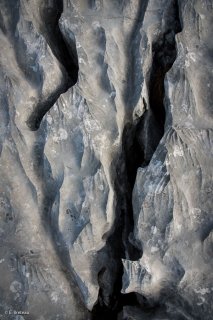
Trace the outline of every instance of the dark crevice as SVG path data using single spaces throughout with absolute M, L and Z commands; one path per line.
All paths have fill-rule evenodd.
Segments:
M 126 258 L 127 254 L 131 255 L 131 258 L 138 259 L 141 255 L 141 251 L 131 245 L 128 240 L 128 236 L 132 229 L 133 222 L 131 200 L 131 194 L 136 176 L 136 170 L 132 169 L 141 163 L 141 150 L 139 145 L 137 145 L 137 138 L 132 144 L 132 136 L 135 137 L 137 130 L 129 124 L 124 130 L 123 137 L 123 149 L 120 158 L 111 166 L 116 168 L 116 172 L 114 173 L 117 178 L 115 182 L 115 191 L 117 195 L 117 206 L 116 210 L 117 214 L 114 224 L 115 228 L 111 236 L 107 239 L 106 246 L 108 249 L 108 253 L 111 263 L 116 266 L 112 272 L 114 272 L 113 293 L 109 298 L 109 302 L 107 304 L 104 297 L 107 293 L 104 290 L 104 281 L 103 276 L 104 270 L 101 271 L 99 275 L 99 284 L 100 288 L 99 293 L 98 300 L 92 311 L 92 319 L 95 320 L 109 320 L 107 319 L 116 320 L 118 315 L 122 310 L 124 305 L 140 306 L 136 293 L 125 294 L 121 294 L 123 269 L 122 258 Z M 126 164 L 129 160 L 133 166 L 126 167 Z M 131 152 L 133 152 L 134 157 L 129 157 Z M 144 308 L 146 303 L 144 298 Z M 138 150 L 137 154 L 133 151 Z M 127 246 L 129 252 L 127 253 Z
M 176 58 L 177 53 L 176 48 L 175 35 L 181 31 L 181 25 L 179 17 L 179 12 L 178 1 L 174 0 L 171 9 L 171 16 L 173 20 L 167 23 L 171 26 L 152 44 L 152 55 L 153 57 L 148 86 L 149 101 L 147 101 L 143 98 L 144 105 L 146 110 L 143 116 L 140 127 L 138 130 L 138 139 L 144 153 L 144 161 L 143 166 L 147 166 L 149 163 L 164 133 L 164 128 L 166 116 L 164 105 L 164 100 L 165 92 L 164 81 L 166 73 L 170 70 Z M 147 109 L 147 104 L 150 107 Z
M 122 310 L 125 305 L 140 306 L 138 298 L 138 294 L 134 293 L 125 294 L 121 294 L 122 282 L 123 267 L 121 259 L 125 257 L 125 248 L 124 244 L 122 240 L 123 239 L 124 217 L 121 213 L 115 223 L 116 227 L 114 232 L 108 239 L 106 245 L 109 249 L 110 258 L 111 262 L 114 261 L 116 266 L 117 267 L 110 271 L 114 272 L 113 293 L 109 297 L 109 302 L 106 304 L 105 297 L 107 294 L 104 289 L 105 288 L 104 281 L 104 276 L 105 269 L 101 270 L 98 276 L 100 289 L 99 288 L 99 293 L 98 300 L 92 311 L 92 320 L 106 320 L 110 319 L 113 320 L 117 320 L 118 315 Z M 144 307 L 146 310 L 147 304 L 146 299 L 144 299 Z
M 63 1 L 59 0 L 54 0 L 53 6 L 49 7 L 44 3 L 40 11 L 41 17 L 44 24 L 41 28 L 41 32 L 45 38 L 53 53 L 59 62 L 62 66 L 64 73 L 64 78 L 60 86 L 46 98 L 41 97 L 36 107 L 28 119 L 27 122 L 28 127 L 33 131 L 38 129 L 43 118 L 46 113 L 48 112 L 58 99 L 61 94 L 65 92 L 70 88 L 77 82 L 78 76 L 78 63 L 77 52 L 76 48 L 75 43 L 71 44 L 72 45 L 67 44 L 59 27 L 59 20 L 63 11 Z
M 143 167 L 148 165 L 164 133 L 164 128 L 166 116 L 164 105 L 164 97 L 165 93 L 164 86 L 164 82 L 165 76 L 172 66 L 176 58 L 176 49 L 175 34 L 181 31 L 178 9 L 178 2 L 174 1 L 171 11 L 173 18 L 171 28 L 166 30 L 153 45 L 153 59 L 148 87 L 149 101 L 146 101 L 143 97 L 143 102 L 145 111 L 143 115 L 133 123 L 127 123 L 124 129 L 122 143 L 123 149 L 120 158 L 114 166 L 116 167 L 116 173 L 115 190 L 118 202 L 116 211 L 117 215 L 115 223 L 115 229 L 112 235 L 108 239 L 106 245 L 109 249 L 110 254 L 110 258 L 116 262 L 117 269 L 115 270 L 116 278 L 113 284 L 113 294 L 110 298 L 110 303 L 106 304 L 104 301 L 104 287 L 101 280 L 99 283 L 100 288 L 98 300 L 92 311 L 92 319 L 96 320 L 103 319 L 118 319 L 118 315 L 122 310 L 124 306 L 134 306 L 139 308 L 142 313 L 146 313 L 152 316 L 157 312 L 165 308 L 163 302 L 154 302 L 136 293 L 124 294 L 121 293 L 122 283 L 123 267 L 121 259 L 137 260 L 141 257 L 143 252 L 141 247 L 135 243 L 131 243 L 131 238 L 134 228 L 134 223 L 132 199 L 132 195 L 138 168 Z M 102 277 L 102 271 L 99 275 L 99 281 Z
M 39 129 L 40 125 L 41 122 L 46 113 L 48 112 L 58 99 L 61 94 L 67 91 L 69 87 L 66 85 L 62 85 L 50 95 L 45 101 L 41 101 L 37 104 L 35 109 L 30 116 L 27 121 L 27 124 L 29 128 L 33 131 L 35 131 Z
M 92 320 L 107 319 L 117 319 L 118 315 L 122 310 L 125 305 L 139 306 L 143 305 L 144 310 L 150 310 L 152 307 L 145 297 L 139 296 L 137 293 L 121 294 L 123 269 L 122 259 L 138 260 L 142 256 L 142 252 L 141 248 L 138 248 L 129 241 L 129 236 L 133 231 L 134 226 L 132 202 L 132 193 L 137 173 L 137 169 L 144 161 L 142 149 L 137 138 L 139 128 L 141 124 L 142 118 L 134 124 L 129 123 L 124 127 L 122 143 L 123 149 L 119 159 L 111 166 L 116 168 L 116 172 L 113 174 L 117 177 L 115 183 L 115 191 L 117 195 L 117 206 L 116 211 L 117 215 L 114 223 L 115 229 L 113 233 L 107 240 L 106 245 L 109 249 L 110 260 L 115 262 L 116 266 L 115 274 L 115 280 L 113 284 L 113 293 L 108 304 L 104 303 L 104 291 L 102 281 L 98 281 L 100 287 L 98 300 L 92 311 Z M 101 272 L 98 277 L 101 278 Z
M 136 243 L 132 244 L 130 238 L 133 233 L 134 225 L 132 197 L 133 190 L 135 183 L 137 173 L 137 169 L 144 163 L 144 153 L 139 140 L 138 135 L 141 125 L 143 121 L 143 116 L 133 124 L 127 124 L 124 130 L 123 135 L 123 147 L 125 166 L 125 173 L 126 179 L 125 184 L 126 192 L 125 196 L 126 206 L 124 216 L 125 223 L 124 224 L 124 241 L 126 249 L 126 258 L 133 260 L 137 260 L 141 258 L 142 254 L 142 248 L 136 246 Z
M 59 62 L 63 65 L 68 75 L 68 85 L 72 86 L 77 82 L 78 76 L 78 63 L 77 52 L 75 46 L 71 48 L 71 46 L 65 41 L 62 33 L 59 27 L 59 20 L 63 11 L 63 0 L 54 0 L 53 6 L 48 7 L 43 4 L 43 8 L 41 10 L 41 16 L 44 23 L 43 33 L 45 36 L 46 40 L 51 48 L 52 51 L 57 58 Z

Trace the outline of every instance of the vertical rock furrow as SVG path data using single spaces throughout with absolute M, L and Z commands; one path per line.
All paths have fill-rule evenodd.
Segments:
M 57 59 L 64 71 L 64 78 L 61 84 L 61 86 L 52 91 L 49 95 L 44 97 L 41 95 L 37 104 L 27 120 L 27 124 L 31 130 L 37 130 L 44 116 L 56 102 L 61 94 L 65 92 L 72 86 L 77 82 L 78 74 L 78 61 L 75 43 L 75 39 L 69 39 L 67 43 L 66 37 L 62 33 L 60 29 L 59 24 L 60 17 L 63 12 L 63 5 L 62 1 L 58 0 L 53 0 L 49 5 L 42 2 L 39 9 L 40 19 L 45 23 L 38 25 L 38 30 L 43 36 L 47 43 L 50 47 L 54 55 Z
M 177 57 L 170 71 L 166 73 L 165 84 L 165 97 L 164 102 L 166 114 L 165 132 L 161 141 L 147 166 L 138 169 L 133 195 L 134 224 L 134 236 L 143 250 L 143 256 L 136 262 L 127 260 L 123 261 L 125 270 L 123 278 L 123 291 L 127 293 L 132 292 L 137 292 L 144 296 L 155 305 L 159 316 L 178 319 L 202 319 L 205 312 L 205 318 L 210 319 L 211 300 L 211 290 L 208 283 L 212 283 L 212 274 L 207 271 L 211 264 L 210 259 L 208 267 L 205 263 L 205 256 L 203 252 L 204 238 L 203 234 L 208 234 L 212 227 L 209 198 L 206 192 L 208 188 L 211 174 L 208 169 L 212 166 L 209 154 L 204 151 L 211 140 L 209 128 L 212 117 L 206 118 L 206 114 L 209 113 L 209 106 L 205 95 L 198 89 L 201 84 L 199 76 L 194 80 L 192 75 L 197 73 L 196 68 L 196 63 L 204 55 L 211 51 L 212 43 L 201 49 L 202 44 L 206 35 L 203 28 L 199 27 L 199 34 L 193 31 L 201 16 L 210 19 L 204 3 L 183 1 L 178 3 L 182 31 L 176 36 L 177 44 Z M 152 110 L 155 118 L 161 122 L 163 118 L 159 118 L 156 99 L 161 96 L 157 94 L 151 97 Z M 139 308 L 133 309 L 127 306 L 122 313 L 124 318 L 134 313 L 136 318 L 143 314 Z M 205 145 L 200 144 L 203 135 L 207 136 Z M 155 319 L 155 312 L 151 312 L 148 317 Z M 159 79 L 156 74 L 154 89 Z M 205 78 L 208 83 L 209 76 L 207 71 Z M 153 67 L 156 73 L 156 60 Z M 206 289 L 200 291 L 201 287 Z M 201 118 L 201 108 L 203 113 Z

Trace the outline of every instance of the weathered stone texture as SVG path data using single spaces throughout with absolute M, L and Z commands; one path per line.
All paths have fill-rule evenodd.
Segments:
M 31 314 L 20 319 L 71 319 L 75 320 L 104 319 L 212 319 L 213 266 L 212 163 L 212 56 L 213 42 L 212 38 L 213 2 L 209 0 L 87 0 L 52 0 L 48 1 L 18 0 L 0 0 L 0 223 L 0 315 L 8 320 L 7 311 L 12 311 L 11 319 L 18 319 L 14 311 L 27 311 Z

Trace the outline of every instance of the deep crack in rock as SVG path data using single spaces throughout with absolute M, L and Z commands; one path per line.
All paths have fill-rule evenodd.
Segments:
M 176 48 L 175 35 L 181 31 L 181 27 L 179 18 L 178 1 L 174 1 L 173 12 L 173 25 L 170 26 L 167 32 L 161 35 L 153 45 L 153 57 L 152 68 L 150 73 L 149 90 L 149 109 L 147 109 L 147 103 L 143 97 L 144 110 L 144 114 L 133 122 L 127 123 L 123 131 L 122 147 L 123 145 L 122 153 L 118 161 L 116 175 L 116 192 L 118 200 L 117 217 L 115 223 L 115 230 L 113 234 L 107 241 L 106 246 L 109 246 L 115 255 L 111 258 L 117 262 L 117 277 L 114 286 L 113 296 L 111 301 L 111 305 L 105 305 L 103 297 L 102 285 L 99 281 L 100 288 L 98 301 L 92 312 L 94 320 L 103 319 L 118 319 L 118 315 L 122 310 L 125 305 L 139 307 L 143 311 L 151 315 L 159 309 L 165 308 L 162 303 L 149 300 L 145 297 L 135 293 L 121 294 L 123 267 L 121 260 L 123 257 L 134 261 L 139 259 L 143 253 L 143 249 L 136 242 L 131 240 L 134 228 L 134 223 L 132 201 L 132 195 L 138 168 L 143 167 L 148 165 L 164 133 L 165 116 L 164 99 L 164 81 L 166 73 L 170 70 L 176 58 L 177 53 Z

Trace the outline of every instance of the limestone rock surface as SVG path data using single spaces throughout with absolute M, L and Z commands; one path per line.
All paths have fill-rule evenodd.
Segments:
M 212 155 L 212 134 L 213 122 L 212 111 L 213 43 L 212 36 L 213 0 L 0 0 L 0 238 L 0 318 L 48 320 L 131 319 L 183 319 L 212 320 L 213 272 Z

